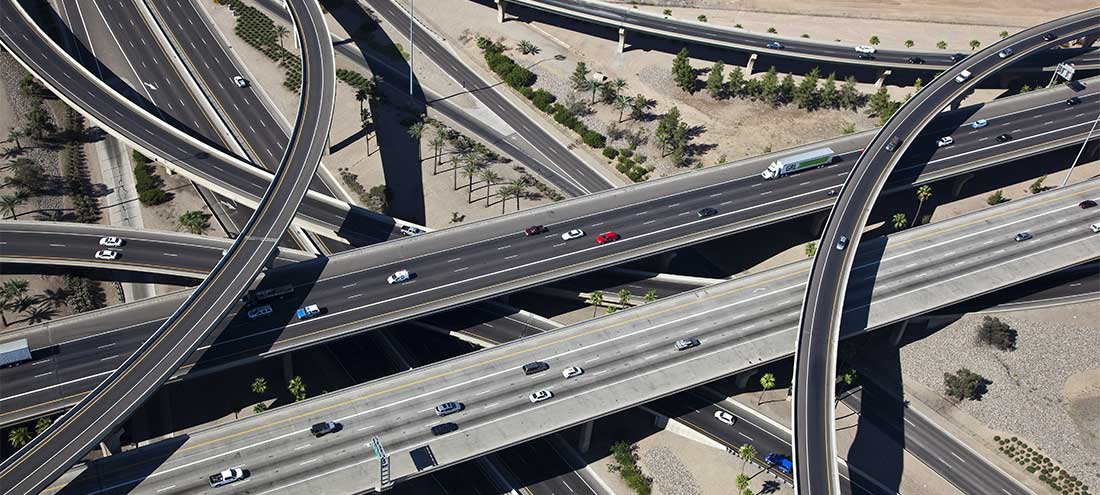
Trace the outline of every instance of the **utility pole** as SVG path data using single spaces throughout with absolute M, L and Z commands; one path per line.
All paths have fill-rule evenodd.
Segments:
M 413 41 L 414 9 L 414 0 L 409 0 L 409 16 L 410 20 L 409 27 L 410 56 L 409 61 L 409 92 L 410 96 L 413 96 L 414 90 L 414 83 L 413 62 L 415 51 L 415 46 Z

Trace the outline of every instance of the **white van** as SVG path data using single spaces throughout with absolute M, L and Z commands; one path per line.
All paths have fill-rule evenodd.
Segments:
M 972 74 L 969 70 L 964 70 L 955 77 L 955 81 L 960 84 L 964 82 L 969 79 Z

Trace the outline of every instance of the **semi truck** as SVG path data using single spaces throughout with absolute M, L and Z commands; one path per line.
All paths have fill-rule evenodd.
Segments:
M 290 284 L 285 285 L 249 291 L 240 301 L 247 305 L 254 305 L 261 302 L 291 294 L 294 292 L 294 286 Z
M 230 484 L 245 478 L 245 473 L 242 467 L 234 467 L 209 476 L 209 483 L 210 487 L 215 488 Z
M 823 167 L 832 163 L 835 157 L 834 151 L 830 148 L 821 148 L 774 160 L 760 175 L 765 179 L 773 179 L 813 168 Z
M 27 339 L 19 339 L 7 342 L 0 343 L 0 368 L 16 366 L 24 362 L 32 360 L 32 356 L 29 348 Z

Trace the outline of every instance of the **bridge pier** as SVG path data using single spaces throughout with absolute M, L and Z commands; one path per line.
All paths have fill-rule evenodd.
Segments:
M 960 196 L 962 188 L 971 180 L 975 177 L 973 173 L 968 173 L 963 175 L 956 178 L 952 186 L 952 193 L 953 197 L 957 198 Z
M 284 353 L 282 359 L 284 382 L 289 383 L 294 376 L 293 368 L 293 364 L 292 353 Z
M 168 386 L 163 386 L 158 389 L 160 416 L 165 423 L 163 426 L 165 431 L 175 432 L 176 430 L 172 414 L 170 387 Z
M 881 89 L 884 83 L 886 78 L 892 74 L 892 70 L 886 69 L 879 72 L 878 78 L 875 84 L 875 90 Z
M 497 6 L 498 19 L 498 23 L 503 23 L 505 20 L 505 0 L 496 0 L 495 2 Z
M 623 54 L 625 47 L 625 40 L 626 32 L 625 28 L 621 27 L 618 30 L 619 37 L 618 48 L 618 53 Z
M 891 330 L 890 342 L 892 346 L 896 347 L 904 337 L 906 329 L 907 329 L 910 322 L 910 320 L 904 320 L 904 321 L 894 324 Z
M 663 273 L 669 271 L 669 267 L 673 259 L 675 259 L 677 255 L 677 251 L 671 251 L 660 254 L 657 259 L 658 267 L 658 271 Z
M 743 389 L 747 387 L 749 380 L 753 378 L 757 374 L 758 370 L 756 369 L 750 369 L 737 374 L 735 380 L 735 384 L 739 389 Z
M 823 230 L 824 225 L 828 218 L 829 212 L 826 211 L 813 214 L 811 218 L 810 233 L 815 239 L 819 239 Z
M 590 420 L 582 425 L 580 436 L 578 449 L 582 454 L 586 454 L 590 449 L 591 440 L 594 424 L 594 420 Z
M 1100 35 L 1096 34 L 1089 34 L 1080 39 L 1081 45 L 1086 48 L 1096 44 L 1097 41 L 1100 40 Z
M 750 76 L 753 72 L 754 65 L 758 57 L 758 54 L 754 52 L 750 56 L 748 61 L 745 67 L 745 76 Z
M 100 442 L 100 448 L 104 458 L 121 452 L 121 436 L 123 431 L 122 426 L 112 432 Z

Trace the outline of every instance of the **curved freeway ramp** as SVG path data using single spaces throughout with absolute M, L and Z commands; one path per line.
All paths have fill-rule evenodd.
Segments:
M 172 316 L 113 373 L 84 399 L 33 440 L 0 465 L 0 493 L 11 495 L 38 493 L 87 453 L 91 448 L 120 424 L 170 376 L 231 308 L 276 250 L 278 241 L 289 225 L 310 184 L 324 150 L 332 117 L 335 94 L 334 56 L 323 16 L 315 0 L 295 0 L 290 3 L 300 44 L 303 48 L 301 100 L 294 130 L 280 166 L 254 214 L 237 240 L 207 278 Z M 11 15 L 19 6 L 7 0 L 3 15 Z
M 796 489 L 799 493 L 819 495 L 840 493 L 836 456 L 834 401 L 835 363 L 845 291 L 861 235 L 873 205 L 894 167 L 925 126 L 946 106 L 963 97 L 982 79 L 1026 56 L 1040 52 L 1069 39 L 1100 31 L 1100 9 L 1093 9 L 1030 28 L 991 45 L 943 73 L 906 103 L 880 130 L 860 156 L 839 195 L 838 200 L 827 221 L 821 243 L 822 248 L 815 257 L 803 305 L 795 357 L 794 410 L 794 452 Z M 1011 46 L 1015 53 L 1004 58 L 999 55 L 1002 50 Z

